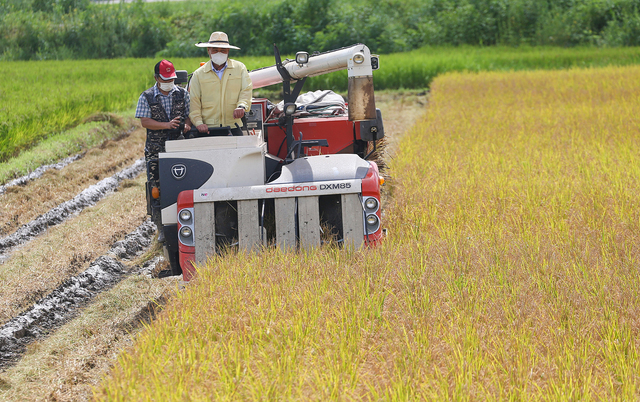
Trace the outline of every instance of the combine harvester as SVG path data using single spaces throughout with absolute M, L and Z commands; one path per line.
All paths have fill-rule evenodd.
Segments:
M 242 250 L 255 250 L 267 245 L 296 249 L 320 246 L 326 240 L 356 247 L 376 245 L 382 238 L 380 207 L 380 187 L 383 182 L 375 162 L 366 160 L 374 153 L 376 141 L 384 136 L 381 114 L 375 107 L 372 71 L 378 68 L 378 60 L 363 43 L 348 47 L 319 54 L 298 53 L 295 60 L 282 60 L 275 45 L 276 65 L 249 72 L 254 89 L 282 83 L 284 99 L 277 107 L 265 99 L 253 99 L 242 136 L 227 136 L 228 128 L 211 129 L 208 137 L 192 131 L 186 137 L 166 142 L 166 152 L 160 154 L 152 170 L 156 172 L 147 185 L 148 211 L 160 207 L 165 238 L 164 250 L 172 269 L 164 275 L 182 275 L 187 282 L 195 275 L 194 263 L 199 264 L 228 247 L 238 247 Z M 348 68 L 348 103 L 331 91 L 317 91 L 299 95 L 306 78 Z

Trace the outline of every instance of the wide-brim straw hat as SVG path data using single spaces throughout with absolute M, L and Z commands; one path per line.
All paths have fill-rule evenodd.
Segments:
M 212 47 L 234 49 L 240 49 L 240 48 L 229 44 L 228 37 L 226 33 L 222 32 L 213 32 L 210 37 L 209 42 L 200 42 L 194 45 L 198 47 Z

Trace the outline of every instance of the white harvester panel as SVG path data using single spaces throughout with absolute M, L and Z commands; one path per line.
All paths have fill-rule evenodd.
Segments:
M 243 186 L 261 185 L 265 183 L 265 170 L 264 157 L 267 147 L 260 134 L 248 136 L 233 136 L 209 137 L 179 140 L 166 142 L 166 152 L 159 154 L 161 167 L 173 174 L 174 170 L 179 173 L 183 167 L 187 172 L 184 180 L 173 175 L 174 182 L 163 185 L 168 189 L 180 188 L 182 184 L 187 184 L 186 180 L 192 180 L 190 184 L 191 189 L 205 188 L 209 189 L 222 188 L 231 188 Z M 177 224 L 177 210 L 175 202 L 169 205 L 163 206 L 162 213 L 163 224 Z
M 265 180 L 264 155 L 266 151 L 266 145 L 261 136 L 230 136 L 198 138 L 166 142 L 166 153 L 160 154 L 160 158 L 184 158 L 201 160 L 210 164 L 214 167 L 214 172 L 202 187 L 209 188 L 243 186 L 264 184 Z

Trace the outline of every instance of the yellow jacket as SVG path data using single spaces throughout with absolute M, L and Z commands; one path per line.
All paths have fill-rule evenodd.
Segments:
M 205 123 L 210 127 L 229 126 L 234 128 L 236 123 L 242 127 L 241 119 L 233 119 L 233 110 L 242 106 L 246 111 L 250 109 L 252 97 L 252 83 L 244 64 L 235 60 L 229 59 L 221 80 L 212 69 L 211 59 L 194 72 L 189 84 L 190 100 L 190 112 L 189 116 L 194 127 Z

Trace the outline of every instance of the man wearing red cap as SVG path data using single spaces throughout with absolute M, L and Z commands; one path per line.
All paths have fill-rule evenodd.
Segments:
M 142 126 L 147 129 L 147 137 L 145 145 L 145 160 L 147 164 L 147 177 L 149 181 L 154 174 L 150 170 L 149 160 L 157 159 L 159 153 L 165 151 L 165 143 L 171 134 L 177 137 L 175 130 L 179 128 L 181 121 L 184 121 L 184 132 L 190 130 L 191 124 L 189 117 L 190 107 L 190 99 L 189 94 L 184 88 L 175 85 L 174 81 L 177 77 L 175 68 L 169 60 L 162 60 L 155 65 L 154 73 L 156 84 L 142 93 L 139 98 L 136 110 L 135 117 L 140 118 Z M 154 209 L 151 214 L 154 222 L 160 230 L 160 211 Z M 162 241 L 164 237 L 161 230 L 158 241 Z
M 201 47 L 206 47 L 210 60 L 193 73 L 189 86 L 189 90 L 191 98 L 191 110 L 190 117 L 193 124 L 202 133 L 208 132 L 208 128 L 223 127 L 231 127 L 233 135 L 243 135 L 238 127 L 242 125 L 241 119 L 249 108 L 251 104 L 252 92 L 252 83 L 245 65 L 237 60 L 228 59 L 229 49 L 240 49 L 237 47 L 229 44 L 228 35 L 223 32 L 212 32 L 209 42 L 201 42 L 195 45 Z

